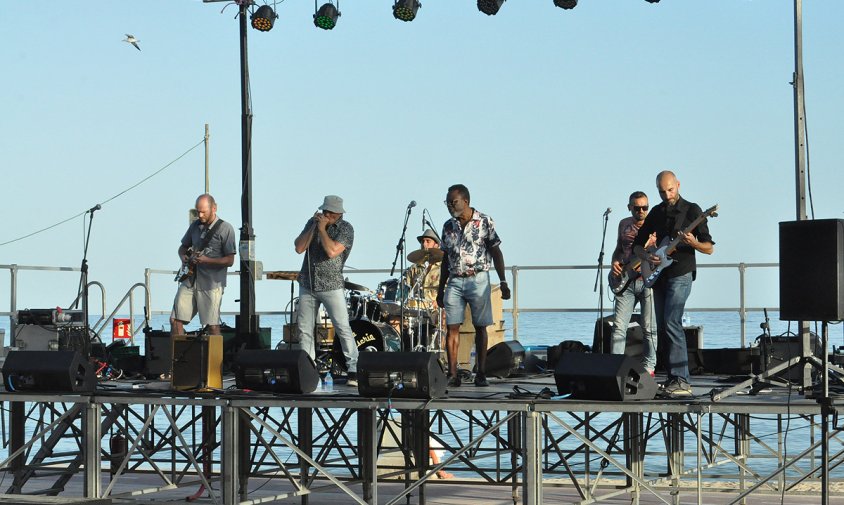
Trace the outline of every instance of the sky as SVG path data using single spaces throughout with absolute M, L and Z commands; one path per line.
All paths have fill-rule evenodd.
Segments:
M 407 229 L 409 253 L 422 229 L 421 210 L 427 208 L 439 228 L 448 216 L 443 202 L 449 185 L 461 182 L 470 188 L 473 207 L 494 217 L 507 265 L 596 265 L 602 241 L 603 211 L 611 207 L 606 249 L 609 256 L 630 192 L 643 189 L 658 204 L 654 175 L 665 168 L 676 171 L 682 196 L 706 208 L 718 202 L 720 215 L 709 222 L 716 253 L 700 263 L 778 262 L 778 222 L 795 219 L 793 2 L 789 0 L 582 0 L 574 10 L 558 10 L 550 0 L 508 0 L 497 16 L 482 15 L 471 0 L 427 0 L 411 24 L 392 18 L 390 0 L 342 1 L 337 28 L 329 32 L 314 28 L 312 2 L 289 0 L 276 5 L 279 16 L 271 32 L 247 31 L 253 115 L 253 204 L 256 256 L 267 270 L 298 270 L 301 264 L 292 241 L 328 193 L 341 195 L 357 236 L 347 267 L 361 269 L 390 268 L 409 201 L 416 201 Z M 89 280 L 102 284 L 109 313 L 133 284 L 144 281 L 144 268 L 176 270 L 176 252 L 196 196 L 204 191 L 204 124 L 210 124 L 210 185 L 222 218 L 240 228 L 241 162 L 240 68 L 236 6 L 188 0 L 77 2 L 46 0 L 31 10 L 10 1 L 0 5 L 0 59 L 3 63 L 0 142 L 5 223 L 0 232 L 0 264 L 79 267 L 84 254 L 84 211 L 97 204 L 88 249 Z M 815 218 L 844 218 L 841 128 L 844 114 L 841 20 L 844 6 L 839 0 L 807 0 L 803 6 L 804 69 L 812 194 Z M 521 272 L 519 302 L 521 307 L 597 307 L 593 271 Z M 25 271 L 18 278 L 17 308 L 67 306 L 76 295 L 78 273 Z M 689 306 L 721 307 L 738 305 L 737 272 L 706 269 L 699 274 Z M 748 305 L 771 307 L 778 305 L 777 269 L 752 269 L 748 274 Z M 290 282 L 261 280 L 256 288 L 258 310 L 282 310 L 289 297 Z M 154 274 L 151 286 L 154 311 L 169 308 L 176 287 L 169 274 Z M 9 275 L 0 272 L 0 312 L 10 307 Z M 349 274 L 349 279 L 374 288 L 387 274 Z M 237 282 L 231 278 L 223 310 L 236 310 Z M 26 239 L 5 243 L 72 217 L 67 223 Z M 122 40 L 130 33 L 140 40 L 141 52 Z M 137 187 L 112 198 L 165 166 L 164 170 Z M 98 308 L 102 298 L 96 287 L 91 304 Z

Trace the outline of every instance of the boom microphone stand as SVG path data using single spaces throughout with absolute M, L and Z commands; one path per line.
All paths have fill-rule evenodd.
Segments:
M 400 271 L 403 273 L 405 269 L 405 257 L 404 253 L 405 249 L 405 237 L 409 219 L 412 209 L 416 205 L 416 201 L 412 200 L 407 207 L 401 235 L 396 247 L 396 255 L 393 262 L 390 273 L 391 278 L 394 274 L 396 263 L 400 257 Z M 404 339 L 401 338 L 404 319 L 404 298 L 402 295 L 402 282 L 400 278 L 398 283 L 396 296 L 399 297 L 400 305 L 400 319 L 399 323 L 400 345 L 400 350 L 405 351 Z
M 608 217 L 611 212 L 611 208 L 607 208 L 603 215 L 603 223 L 602 240 L 599 253 L 595 284 L 593 292 L 599 291 L 599 339 L 597 352 L 604 353 L 604 327 L 603 323 L 604 311 L 604 298 L 603 265 L 605 250 L 605 240 L 608 221 Z
M 102 208 L 99 203 L 87 211 L 89 217 L 88 228 L 84 243 L 83 254 L 80 271 L 80 282 L 77 296 L 70 308 L 75 309 L 78 305 L 81 299 L 82 305 L 85 340 L 85 348 L 80 350 L 87 359 L 90 355 L 90 344 L 89 340 L 90 335 L 89 316 L 89 300 L 88 269 L 87 254 L 90 241 L 94 212 Z

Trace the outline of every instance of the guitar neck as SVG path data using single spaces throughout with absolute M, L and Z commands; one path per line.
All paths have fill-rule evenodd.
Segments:
M 690 232 L 696 228 L 702 221 L 706 219 L 706 214 L 701 214 L 689 225 L 682 230 L 683 235 Z M 679 245 L 683 238 L 682 236 L 677 236 L 670 242 L 666 249 L 666 255 L 672 254 Z

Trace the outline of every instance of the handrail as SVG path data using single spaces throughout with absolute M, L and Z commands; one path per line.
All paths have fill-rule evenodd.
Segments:
M 116 306 L 114 310 L 106 317 L 101 319 L 102 323 L 97 329 L 96 324 L 93 331 L 99 338 L 106 325 L 106 322 L 114 317 L 127 300 L 129 300 L 130 320 L 130 341 L 134 346 L 134 336 L 139 328 L 134 326 L 134 299 L 133 294 L 135 289 L 139 287 L 144 289 L 146 296 L 145 298 L 148 299 L 148 289 L 145 283 L 139 282 L 130 287 L 127 292 Z M 149 327 L 149 306 L 144 306 L 144 327 Z

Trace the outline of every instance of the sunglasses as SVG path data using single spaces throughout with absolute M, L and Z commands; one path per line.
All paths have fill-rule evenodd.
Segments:
M 636 211 L 646 211 L 650 208 L 649 207 L 648 205 L 640 206 L 634 206 L 636 205 L 632 206 L 632 209 Z
M 454 207 L 463 199 L 455 199 L 455 200 L 448 201 L 450 200 L 445 200 L 443 203 L 448 207 Z

